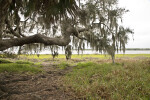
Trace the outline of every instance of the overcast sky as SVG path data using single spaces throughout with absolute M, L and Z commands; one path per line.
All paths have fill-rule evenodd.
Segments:
M 134 35 L 133 39 L 131 35 L 130 38 L 130 40 L 127 45 L 126 47 L 129 48 L 150 48 L 150 0 L 119 0 L 119 6 L 124 7 L 130 11 L 131 12 L 126 13 L 123 17 L 123 25 L 127 27 L 131 27 L 129 28 L 134 29 Z M 134 37 L 134 41 L 133 40 Z

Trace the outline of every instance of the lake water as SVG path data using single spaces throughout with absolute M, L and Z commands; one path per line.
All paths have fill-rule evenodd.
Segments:
M 126 50 L 125 54 L 150 54 L 150 50 Z M 101 54 L 101 53 L 91 50 L 85 50 L 84 49 L 83 54 Z M 41 52 L 40 54 L 51 54 L 51 52 L 46 50 L 46 51 Z M 75 50 L 72 50 L 72 54 L 77 54 L 79 53 Z M 59 53 L 60 54 L 65 54 L 65 51 L 60 50 Z M 117 54 L 124 54 L 122 50 L 120 53 L 120 51 L 117 53 L 116 51 L 116 55 Z M 81 54 L 82 54 L 81 50 L 80 53 Z
M 126 50 L 125 54 L 150 54 L 150 50 Z M 84 54 L 100 54 L 102 53 L 89 49 L 88 50 L 84 50 L 83 53 Z M 51 51 L 47 49 L 45 50 L 39 53 L 42 54 L 51 54 Z M 63 50 L 64 51 L 60 50 L 57 52 L 60 54 L 65 54 L 65 51 Z M 78 54 L 77 50 L 72 50 L 72 54 Z M 116 51 L 116 55 L 117 54 L 124 54 L 122 50 L 120 53 L 120 51 L 117 53 Z M 18 50 L 16 50 L 12 51 L 12 52 L 17 54 Z M 80 54 L 82 54 L 82 51 L 80 51 Z M 1 51 L 0 53 L 2 53 Z M 33 54 L 34 54 L 34 53 L 33 52 Z

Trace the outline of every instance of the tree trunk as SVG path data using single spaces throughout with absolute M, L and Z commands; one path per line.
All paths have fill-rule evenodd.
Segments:
M 19 46 L 18 55 L 22 54 L 21 53 L 21 46 Z
M 115 54 L 110 56 L 112 57 L 112 63 L 115 64 Z

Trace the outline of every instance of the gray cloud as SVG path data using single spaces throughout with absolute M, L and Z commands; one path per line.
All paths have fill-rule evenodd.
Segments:
M 124 15 L 123 20 L 123 25 L 127 27 L 131 27 L 129 28 L 134 29 L 134 42 L 131 35 L 130 38 L 131 38 L 130 41 L 128 43 L 127 48 L 150 48 L 150 0 L 119 0 L 119 6 L 124 7 L 130 11 L 129 13 L 128 11 L 128 13 Z

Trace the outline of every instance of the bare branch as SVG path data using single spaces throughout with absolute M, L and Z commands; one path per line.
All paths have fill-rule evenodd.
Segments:
M 19 26 L 19 32 L 20 36 L 25 37 L 27 36 L 21 33 L 21 28 Z
M 8 28 L 13 35 L 17 37 L 20 37 L 20 35 L 15 32 L 12 28 L 8 20 L 5 20 L 5 24 L 6 23 Z

